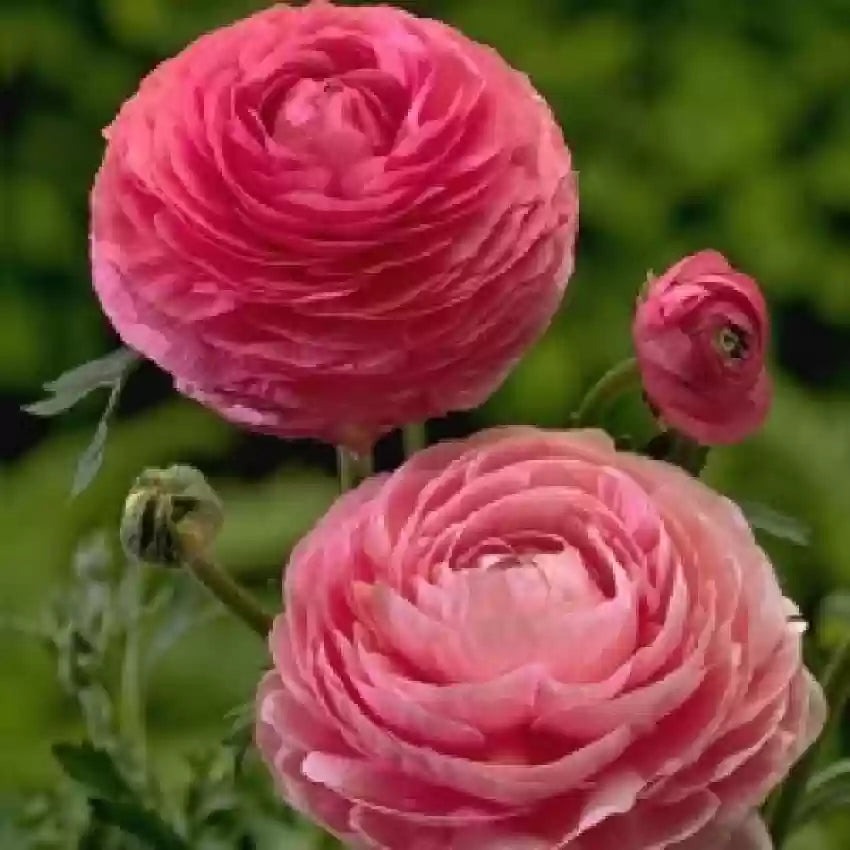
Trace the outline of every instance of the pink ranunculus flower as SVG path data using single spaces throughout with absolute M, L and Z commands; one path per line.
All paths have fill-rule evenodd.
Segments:
M 772 392 L 764 361 L 769 332 L 768 310 L 757 282 L 734 269 L 720 253 L 706 250 L 681 260 L 662 275 L 651 280 L 637 307 L 633 328 L 634 343 L 647 397 L 666 423 L 699 442 L 709 445 L 739 442 L 762 425 L 769 410 Z
M 203 37 L 150 73 L 108 130 L 106 154 L 92 193 L 91 252 L 95 286 L 105 311 L 125 342 L 173 374 L 177 388 L 240 424 L 284 436 L 315 436 L 361 449 L 398 424 L 481 404 L 550 321 L 573 268 L 578 195 L 569 151 L 548 107 L 525 76 L 513 70 L 491 49 L 474 43 L 446 25 L 385 6 L 344 8 L 316 1 L 305 7 L 276 6 Z
M 391 475 L 372 478 L 342 499 L 294 551 L 285 578 L 285 606 L 269 638 L 274 664 L 258 689 L 256 740 L 285 798 L 355 848 L 408 850 L 764 850 L 765 830 L 750 814 L 822 728 L 825 709 L 820 689 L 802 665 L 800 627 L 770 565 L 736 506 L 673 465 L 618 451 L 601 431 L 548 432 L 512 427 L 424 450 Z

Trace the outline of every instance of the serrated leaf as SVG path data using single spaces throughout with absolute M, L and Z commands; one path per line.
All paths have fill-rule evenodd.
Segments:
M 92 815 L 97 821 L 113 826 L 137 838 L 152 850 L 190 850 L 189 845 L 156 813 L 135 802 L 121 802 L 92 797 L 89 802 Z
M 88 742 L 80 744 L 55 744 L 52 748 L 53 754 L 67 775 L 101 797 L 112 799 L 124 798 L 132 794 L 132 790 L 124 779 L 110 755 L 105 751 L 94 746 Z
M 755 529 L 800 546 L 809 546 L 811 538 L 811 528 L 803 521 L 787 515 L 764 504 L 757 502 L 742 502 L 739 506 L 750 524 Z
M 102 419 L 98 425 L 91 441 L 78 459 L 71 490 L 72 496 L 77 496 L 89 486 L 96 476 L 103 462 L 106 439 L 108 434 L 108 426 Z
M 130 349 L 123 347 L 105 356 L 73 368 L 52 381 L 45 383 L 44 388 L 52 396 L 23 407 L 26 412 L 40 416 L 52 416 L 70 409 L 83 398 L 96 389 L 112 386 L 122 381 L 130 369 L 139 359 L 139 355 Z
M 72 496 L 76 496 L 85 490 L 94 479 L 102 464 L 108 432 L 109 422 L 116 406 L 123 386 L 123 381 L 119 378 L 114 384 L 106 407 L 96 428 L 95 433 L 90 443 L 79 457 L 72 486 Z
M 31 404 L 23 406 L 23 410 L 32 415 L 44 417 L 50 417 L 66 411 L 75 405 L 92 390 L 86 389 L 84 390 L 59 393 L 52 396 Z
M 813 776 L 807 786 L 798 818 L 801 823 L 823 815 L 828 812 L 844 808 L 850 807 L 850 759 L 842 759 L 831 764 Z
M 44 384 L 44 389 L 54 395 L 24 407 L 25 411 L 37 416 L 52 416 L 66 411 L 91 392 L 100 388 L 111 387 L 110 396 L 92 439 L 78 460 L 72 487 L 72 497 L 80 494 L 93 480 L 102 465 L 108 430 L 109 421 L 116 407 L 125 380 L 130 371 L 140 358 L 136 351 L 123 347 L 103 357 L 75 367 L 54 380 Z
M 140 359 L 140 355 L 126 346 L 122 346 L 111 353 L 73 368 L 52 381 L 48 382 L 44 385 L 45 389 L 52 392 L 64 392 L 70 389 L 86 387 L 94 388 L 100 386 L 110 384 L 122 377 L 131 366 Z

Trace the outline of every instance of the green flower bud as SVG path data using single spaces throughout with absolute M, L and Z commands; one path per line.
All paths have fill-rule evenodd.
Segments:
M 195 553 L 207 551 L 223 522 L 223 509 L 219 498 L 199 471 L 191 467 L 178 465 L 165 469 L 150 469 L 143 472 L 135 481 L 126 500 L 120 527 L 120 539 L 126 554 L 132 559 L 159 566 L 177 567 L 186 559 L 188 546 Z

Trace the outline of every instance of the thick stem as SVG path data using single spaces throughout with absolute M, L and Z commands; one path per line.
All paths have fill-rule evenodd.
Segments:
M 850 696 L 850 638 L 835 653 L 823 677 L 823 687 L 828 706 L 829 714 L 825 727 L 820 736 L 790 772 L 771 808 L 771 832 L 776 850 L 780 850 L 793 829 L 795 816 L 819 757 L 822 746 L 838 728 L 847 701 Z
M 340 489 L 343 493 L 355 487 L 372 474 L 373 468 L 372 454 L 358 454 L 343 446 L 337 446 L 337 452 L 338 470 Z
M 188 545 L 184 547 L 186 568 L 227 608 L 244 622 L 265 640 L 272 628 L 273 616 L 266 611 L 254 597 L 240 586 L 210 558 L 208 554 L 199 548 Z
M 602 415 L 619 395 L 641 385 L 640 372 L 636 358 L 629 358 L 617 364 L 604 374 L 586 394 L 573 418 L 574 427 L 584 427 L 598 424 Z
M 411 423 L 405 426 L 402 431 L 404 454 L 405 458 L 408 458 L 425 447 L 427 443 L 426 425 L 423 421 L 419 423 Z

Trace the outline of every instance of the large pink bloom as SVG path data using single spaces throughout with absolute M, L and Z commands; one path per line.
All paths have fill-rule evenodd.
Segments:
M 239 423 L 282 435 L 309 435 L 361 447 L 398 424 L 480 404 L 549 322 L 572 270 L 578 200 L 569 152 L 546 104 L 524 77 L 491 51 L 442 24 L 387 7 L 340 8 L 319 2 L 300 8 L 277 6 L 205 36 L 153 71 L 108 130 L 108 147 L 93 190 L 91 248 L 95 286 L 106 312 L 125 342 L 173 374 L 178 388 Z
M 549 433 L 522 427 L 482 433 L 469 441 L 438 445 L 418 455 L 392 475 L 372 479 L 341 500 L 294 552 L 285 577 L 286 614 L 279 617 L 269 640 L 275 663 L 259 690 L 257 741 L 286 798 L 354 847 L 393 850 L 756 850 L 771 846 L 761 824 L 748 816 L 820 730 L 825 712 L 821 692 L 802 665 L 800 631 L 770 565 L 735 506 L 674 466 L 617 451 L 602 432 Z
M 772 394 L 770 381 L 764 362 L 769 333 L 769 318 L 764 298 L 755 280 L 734 269 L 720 253 L 708 249 L 681 260 L 652 282 L 637 307 L 633 327 L 634 342 L 646 394 L 664 422 L 705 445 L 739 442 L 762 425 L 769 411 Z

